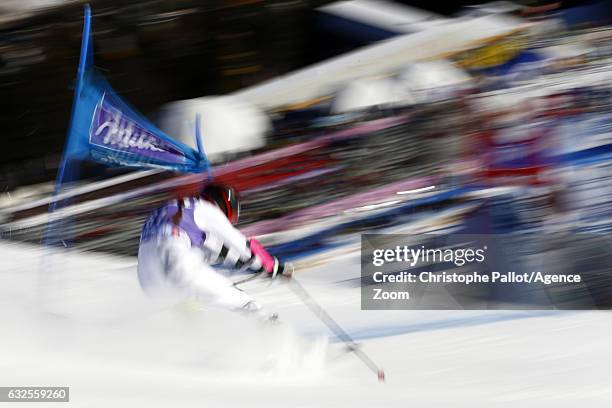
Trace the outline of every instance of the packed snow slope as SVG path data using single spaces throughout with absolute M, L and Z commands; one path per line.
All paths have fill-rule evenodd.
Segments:
M 609 407 L 612 403 L 612 386 L 609 380 L 609 366 L 612 361 L 609 344 L 612 328 L 608 312 L 392 311 L 360 311 L 359 289 L 351 279 L 359 275 L 358 255 L 344 254 L 320 264 L 300 268 L 295 277 L 362 346 L 363 350 L 386 370 L 386 383 L 378 383 L 375 375 L 340 344 L 282 283 L 253 282 L 243 286 L 271 310 L 280 313 L 280 325 L 263 325 L 230 313 L 205 309 L 194 304 L 168 305 L 149 300 L 141 293 L 136 276 L 136 259 L 65 251 L 44 251 L 38 247 L 4 242 L 0 242 L 0 316 L 3 323 L 0 352 L 0 384 L 4 386 L 48 385 L 70 386 L 71 406 L 78 407 L 383 407 L 572 407 L 576 406 Z

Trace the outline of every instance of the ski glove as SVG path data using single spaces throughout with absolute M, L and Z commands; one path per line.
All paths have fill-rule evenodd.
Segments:
M 269 254 L 263 246 L 255 239 L 251 238 L 249 241 L 249 246 L 252 253 L 259 258 L 262 264 L 262 268 L 266 271 L 268 276 L 273 279 L 280 275 L 285 275 L 285 265 L 278 260 L 279 259 Z

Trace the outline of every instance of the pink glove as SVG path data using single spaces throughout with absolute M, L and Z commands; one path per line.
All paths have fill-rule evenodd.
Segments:
M 258 257 L 262 263 L 263 268 L 274 278 L 278 273 L 283 271 L 283 268 L 276 257 L 271 256 L 258 240 L 251 238 L 249 241 L 249 245 L 252 253 Z

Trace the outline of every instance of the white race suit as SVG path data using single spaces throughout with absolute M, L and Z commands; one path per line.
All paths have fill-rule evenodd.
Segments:
M 216 264 L 225 268 L 240 269 L 248 269 L 253 272 L 263 271 L 261 261 L 250 249 L 248 241 L 245 236 L 232 225 L 221 210 L 216 205 L 201 199 L 190 198 L 181 200 L 181 219 L 177 222 L 175 215 L 179 210 L 179 202 L 174 199 L 152 213 L 146 222 L 141 235 L 138 257 L 138 275 L 140 284 L 146 293 L 153 295 L 170 296 L 177 296 L 183 299 L 196 299 L 209 306 L 227 309 L 261 313 L 261 307 L 251 296 L 234 286 L 231 280 L 221 274 L 211 266 Z

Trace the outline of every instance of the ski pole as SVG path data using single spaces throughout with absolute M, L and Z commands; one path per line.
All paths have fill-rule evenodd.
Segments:
M 258 273 L 255 273 L 251 275 L 250 276 L 237 281 L 233 283 L 233 286 L 237 286 L 255 279 L 260 277 L 266 273 L 267 272 L 262 272 Z
M 372 360 L 346 332 L 305 289 L 295 278 L 290 278 L 288 283 L 290 288 L 302 301 L 330 330 L 338 338 L 345 344 L 349 351 L 353 352 L 368 368 L 376 374 L 380 382 L 385 382 L 385 372 Z

